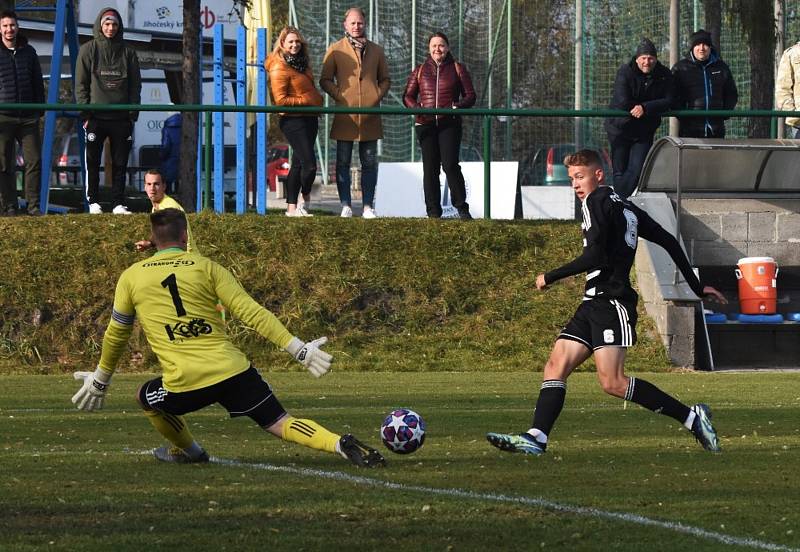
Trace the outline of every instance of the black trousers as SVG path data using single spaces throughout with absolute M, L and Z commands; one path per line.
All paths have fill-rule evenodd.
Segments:
M 317 168 L 314 147 L 318 131 L 318 120 L 316 116 L 281 116 L 278 125 L 292 148 L 292 155 L 291 164 L 286 183 L 286 204 L 297 204 L 299 193 L 310 194 L 316 174 Z
M 427 213 L 428 217 L 437 218 L 442 216 L 441 193 L 439 176 L 441 167 L 445 173 L 450 192 L 452 206 L 456 208 L 459 213 L 469 213 L 469 206 L 466 201 L 466 191 L 464 178 L 459 163 L 459 157 L 462 134 L 462 124 L 459 118 L 441 119 L 436 123 L 417 125 L 415 127 L 421 149 L 423 166 L 423 186 Z
M 20 117 L 5 115 L 0 115 L 0 210 L 7 213 L 16 210 L 17 204 L 16 172 L 17 162 L 17 143 L 21 145 L 25 165 L 24 176 L 24 191 L 27 202 L 27 211 L 31 213 L 39 211 L 39 204 L 41 184 L 41 147 L 42 143 L 39 130 L 39 117 Z
M 93 118 L 88 121 L 85 128 L 86 146 L 86 197 L 89 204 L 98 202 L 99 196 L 99 171 L 102 160 L 103 144 L 109 138 L 112 164 L 112 206 L 124 205 L 125 187 L 128 160 L 132 144 L 132 137 L 133 123 L 127 119 L 123 120 L 106 120 Z

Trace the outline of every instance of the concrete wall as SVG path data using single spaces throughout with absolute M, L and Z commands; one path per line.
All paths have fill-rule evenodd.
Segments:
M 700 199 L 683 199 L 682 201 L 681 220 L 681 234 L 691 261 L 696 266 L 734 266 L 741 257 L 772 256 L 780 266 L 800 266 L 800 200 Z
M 800 266 L 800 200 L 708 199 L 682 199 L 680 227 L 682 239 L 693 265 L 711 267 L 734 267 L 741 257 L 772 256 L 779 266 Z M 695 303 L 678 299 L 680 288 L 674 289 L 665 284 L 665 272 L 668 280 L 672 270 L 666 270 L 661 253 L 645 242 L 639 245 L 635 264 L 637 283 L 646 311 L 654 320 L 671 362 L 677 366 L 696 367 L 695 344 Z M 674 231 L 673 220 L 658 220 L 667 230 Z M 658 206 L 657 200 L 650 198 L 650 206 Z M 662 215 L 670 213 L 660 205 Z M 659 270 L 654 267 L 660 263 Z
M 640 242 L 635 261 L 636 277 L 636 283 L 646 312 L 654 321 L 660 338 L 666 350 L 671 363 L 675 366 L 694 368 L 696 364 L 695 353 L 695 304 L 691 302 L 670 300 L 664 298 L 663 287 L 659 281 L 653 262 L 652 248 L 646 247 Z

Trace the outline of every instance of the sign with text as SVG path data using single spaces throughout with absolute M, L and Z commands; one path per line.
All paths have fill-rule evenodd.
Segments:
M 150 31 L 180 35 L 183 31 L 183 1 L 151 0 L 144 2 L 138 2 L 135 9 L 130 9 L 128 1 L 112 0 L 80 0 L 79 23 L 93 24 L 100 10 L 107 7 L 113 7 L 121 14 L 125 28 L 146 31 Z M 200 6 L 200 23 L 204 36 L 212 37 L 214 25 L 221 22 L 224 26 L 225 38 L 234 39 L 236 35 L 236 29 L 241 23 L 239 15 L 233 8 L 233 2 L 229 0 L 202 0 Z
M 421 162 L 382 163 L 379 164 L 378 182 L 375 199 L 375 206 L 379 216 L 396 217 L 426 217 L 423 184 L 423 170 Z M 513 219 L 518 166 L 518 162 L 492 162 L 490 167 L 491 175 L 491 185 L 490 208 L 492 219 Z M 484 162 L 463 162 L 460 163 L 466 186 L 467 202 L 470 207 L 470 212 L 474 218 L 484 218 Z M 443 217 L 458 217 L 457 211 L 452 205 L 446 177 L 442 170 L 440 177 Z

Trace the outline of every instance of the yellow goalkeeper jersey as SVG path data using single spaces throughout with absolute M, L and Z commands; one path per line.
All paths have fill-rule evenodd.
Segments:
M 162 201 L 152 206 L 151 212 L 155 212 L 161 210 L 170 208 L 177 209 L 183 212 L 185 211 L 178 201 L 168 195 L 164 194 Z M 187 218 L 187 235 L 188 239 L 187 244 L 187 251 L 196 253 L 200 252 L 195 248 L 190 225 Z
M 232 344 L 217 311 L 218 300 L 246 324 L 279 347 L 284 349 L 293 337 L 276 317 L 252 298 L 229 271 L 208 258 L 176 248 L 169 248 L 158 252 L 146 260 L 137 262 L 124 271 L 117 283 L 111 320 L 105 332 L 99 368 L 112 374 L 120 357 L 125 350 L 134 320 L 138 318 L 148 341 L 162 367 L 164 389 L 173 392 L 190 391 L 212 385 L 246 370 L 250 364 L 244 354 Z

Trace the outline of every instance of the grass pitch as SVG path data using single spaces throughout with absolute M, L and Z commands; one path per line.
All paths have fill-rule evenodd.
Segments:
M 231 420 L 216 406 L 187 417 L 194 434 L 220 462 L 199 466 L 165 465 L 143 452 L 163 443 L 134 405 L 133 393 L 147 375 L 116 375 L 104 411 L 90 415 L 75 411 L 68 399 L 78 386 L 69 376 L 4 376 L 0 401 L 0 549 L 4 551 L 51 550 L 445 550 L 701 550 L 800 550 L 800 475 L 800 396 L 793 373 L 656 373 L 642 376 L 688 403 L 703 401 L 711 404 L 724 451 L 717 455 L 706 452 L 674 421 L 604 395 L 590 373 L 579 373 L 570 378 L 566 407 L 554 431 L 547 455 L 537 458 L 502 453 L 485 443 L 485 432 L 526 430 L 541 377 L 539 373 L 332 373 L 318 381 L 298 372 L 267 375 L 283 404 L 295 415 L 313 418 L 337 433 L 351 432 L 376 446 L 381 418 L 393 407 L 411 406 L 425 417 L 429 429 L 425 447 L 411 456 L 386 455 L 390 466 L 381 470 L 360 470 L 340 458 L 280 442 L 244 419 Z

